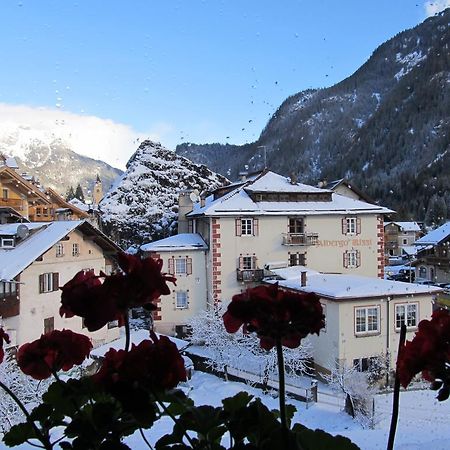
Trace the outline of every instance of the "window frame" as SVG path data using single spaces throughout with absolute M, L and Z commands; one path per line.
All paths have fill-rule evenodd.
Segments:
M 253 236 L 253 219 L 251 218 L 241 218 L 241 236 Z
M 354 332 L 355 336 L 359 336 L 376 335 L 381 333 L 380 309 L 380 305 L 370 305 L 366 306 L 354 306 Z M 376 329 L 369 330 L 370 321 L 369 318 L 369 310 L 373 310 L 376 311 Z M 357 331 L 360 324 L 358 322 L 358 311 L 365 311 L 363 316 L 364 320 L 363 324 L 365 329 Z
M 356 216 L 350 216 L 342 218 L 342 234 L 347 235 L 353 236 L 361 234 L 361 218 Z
M 2 200 L 8 200 L 9 198 L 9 189 L 7 188 L 2 187 Z
M 2 237 L 1 240 L 1 248 L 14 248 L 15 246 L 15 240 L 13 237 L 9 238 L 6 238 Z M 9 244 L 6 242 L 10 242 Z
M 73 257 L 77 257 L 80 256 L 80 247 L 79 243 L 75 242 L 73 243 L 72 244 L 72 255 Z
M 343 264 L 344 268 L 351 269 L 357 268 L 361 266 L 361 254 L 360 250 L 356 249 L 352 249 L 350 250 L 345 250 L 343 256 Z
M 59 272 L 48 272 L 39 275 L 39 292 L 40 294 L 52 292 L 59 290 Z
M 58 257 L 63 257 L 64 255 L 64 244 L 62 243 L 57 243 L 55 247 L 55 256 Z
M 51 332 L 55 329 L 54 326 L 54 317 L 52 316 L 53 317 L 44 318 L 44 323 L 43 330 L 44 334 L 50 333 Z
M 405 323 L 407 330 L 413 330 L 417 329 L 419 320 L 419 302 L 407 302 L 405 303 L 396 303 L 394 309 L 394 316 L 395 314 L 394 323 L 395 329 L 398 333 L 400 331 L 402 323 Z M 408 326 L 409 319 L 408 314 L 409 316 L 409 310 L 408 312 L 409 307 L 414 307 L 415 311 L 414 312 L 414 324 Z M 403 315 L 403 322 L 399 319 L 399 315 L 398 310 L 402 308 L 404 310 Z
M 288 233 L 291 234 L 303 234 L 305 229 L 305 222 L 304 218 L 296 217 L 289 217 L 288 220 Z
M 289 252 L 288 255 L 288 265 L 289 267 L 302 266 L 306 266 L 306 253 L 296 252 L 293 253 Z M 296 264 L 292 264 L 293 261 Z
M 175 291 L 175 309 L 179 310 L 184 309 L 188 309 L 189 307 L 189 291 L 187 290 L 177 290 L 179 291 Z M 179 302 L 180 298 L 182 298 L 184 302 Z

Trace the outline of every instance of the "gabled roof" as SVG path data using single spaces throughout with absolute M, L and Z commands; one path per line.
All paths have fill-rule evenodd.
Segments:
M 354 185 L 344 178 L 341 179 L 332 181 L 322 186 L 324 189 L 328 189 L 334 191 L 340 186 L 344 186 L 355 193 L 357 195 L 363 200 L 366 202 L 371 203 L 375 203 L 375 201 L 370 197 Z
M 450 237 L 450 221 L 430 232 L 421 238 L 417 240 L 414 244 L 423 246 L 424 245 L 436 245 Z
M 84 235 L 88 236 L 107 253 L 116 253 L 121 250 L 117 245 L 102 233 L 87 222 L 83 221 L 64 221 L 27 223 L 26 225 L 30 231 L 30 234 L 16 245 L 16 247 L 9 249 L 0 249 L 0 280 L 12 280 L 54 245 L 71 232 L 76 229 L 80 230 Z M 18 224 L 6 224 L 0 226 L 0 234 L 5 233 L 15 234 Z
M 385 227 L 390 224 L 394 224 L 398 226 L 402 231 L 409 232 L 420 232 L 421 230 L 420 225 L 416 222 L 406 222 L 392 221 L 390 222 L 386 222 L 384 223 L 384 227 Z
M 386 280 L 382 279 L 355 275 L 331 274 L 321 273 L 313 271 L 297 266 L 288 272 L 284 269 L 276 269 L 271 271 L 285 279 L 279 280 L 267 280 L 271 283 L 278 282 L 279 286 L 285 288 L 305 292 L 312 292 L 322 297 L 337 301 L 341 300 L 362 299 L 373 297 L 402 296 L 410 295 L 427 294 L 432 295 L 442 291 L 442 289 L 434 286 Z M 301 286 L 300 279 L 301 277 L 300 272 L 307 271 L 306 286 Z
M 283 176 L 270 171 L 268 171 L 244 188 L 246 191 L 254 193 L 311 193 L 330 192 L 329 190 L 317 188 L 312 186 L 300 183 L 291 183 L 289 178 Z
M 18 174 L 12 169 L 6 166 L 0 166 L 0 176 L 5 176 L 9 177 L 15 181 L 15 187 L 20 191 L 24 192 L 28 199 L 32 194 L 40 200 L 47 204 L 51 204 L 50 200 L 48 199 L 46 195 L 42 192 L 34 185 Z
M 13 157 L 8 157 L 3 154 L 0 151 L 0 165 L 3 164 L 13 169 L 18 169 L 19 167 L 15 158 Z
M 185 250 L 205 250 L 208 248 L 201 235 L 194 233 L 182 233 L 170 237 L 146 244 L 142 245 L 140 249 L 147 252 L 153 251 L 158 252 L 168 251 Z
M 279 175 L 268 171 L 255 180 L 237 188 L 215 200 L 213 196 L 207 198 L 203 207 L 199 204 L 194 205 L 194 210 L 187 215 L 188 217 L 203 216 L 274 215 L 312 215 L 335 214 L 385 214 L 392 213 L 392 210 L 376 205 L 357 200 L 325 190 L 302 184 L 291 184 L 288 178 Z M 259 192 L 302 193 L 325 193 L 330 195 L 332 201 L 253 201 L 250 195 Z
M 79 216 L 83 218 L 88 218 L 89 214 L 76 206 L 64 200 L 64 198 L 52 189 L 47 187 L 46 192 L 52 201 L 59 206 L 63 208 L 67 208 L 69 209 Z

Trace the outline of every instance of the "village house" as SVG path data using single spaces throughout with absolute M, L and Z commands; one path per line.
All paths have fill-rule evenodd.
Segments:
M 6 164 L 0 165 L 0 207 L 5 215 L 5 208 L 13 209 L 13 214 L 18 214 L 26 220 L 33 222 L 44 222 L 56 220 L 76 220 L 85 219 L 89 217 L 88 213 L 65 201 L 61 196 L 51 189 L 45 189 L 34 182 L 31 178 L 20 175 L 16 170 L 5 163 Z
M 417 222 L 391 222 L 384 222 L 385 238 L 385 251 L 386 257 L 392 257 L 397 256 L 402 257 L 410 257 L 415 255 L 417 248 L 414 244 L 423 234 L 421 227 Z
M 401 325 L 405 323 L 407 327 L 407 339 L 411 340 L 421 320 L 430 318 L 436 297 L 443 290 L 433 286 L 406 283 L 355 275 L 326 274 L 299 267 L 272 270 L 276 278 L 268 282 L 272 283 L 277 282 L 281 288 L 298 292 L 311 292 L 319 295 L 326 320 L 326 327 L 321 331 L 319 336 L 313 334 L 310 338 L 315 366 L 319 372 L 330 370 L 337 362 L 340 366 L 355 367 L 361 371 L 368 370 L 373 362 L 379 358 L 386 360 L 391 371 L 395 366 Z
M 186 277 L 183 281 L 191 293 L 197 292 L 197 278 L 206 280 L 206 287 L 195 299 L 191 294 L 187 310 L 178 315 L 180 321 L 173 321 L 174 314 L 166 316 L 162 310 L 157 314 L 154 328 L 175 331 L 176 326 L 184 325 L 197 311 L 197 302 L 203 305 L 229 301 L 233 295 L 260 283 L 269 269 L 286 266 L 302 266 L 328 273 L 353 274 L 382 278 L 384 273 L 384 243 L 383 216 L 393 211 L 386 208 L 341 195 L 328 190 L 305 185 L 267 170 L 258 175 L 218 189 L 206 198 L 200 198 L 196 195 L 180 194 L 179 229 L 199 235 L 206 247 L 196 251 L 198 256 L 195 262 L 192 256 L 192 272 L 203 275 Z M 167 238 L 145 247 L 147 255 L 159 255 L 164 261 L 163 271 L 170 272 L 169 261 L 188 256 L 186 252 L 174 251 L 167 246 L 165 252 L 160 248 L 170 242 Z
M 115 322 L 93 333 L 89 333 L 83 325 L 82 319 L 78 317 L 68 319 L 59 316 L 59 312 L 61 292 L 58 288 L 69 281 L 79 270 L 93 270 L 97 273 L 102 272 L 111 273 L 114 263 L 114 257 L 120 249 L 108 238 L 86 221 L 64 221 L 24 223 L 12 223 L 0 225 L 0 309 L 1 323 L 11 338 L 11 346 L 17 346 L 38 338 L 41 334 L 56 329 L 66 328 L 89 336 L 94 345 L 99 345 L 117 338 L 120 334 Z
M 417 259 L 415 263 L 416 277 L 430 281 L 434 283 L 450 283 L 450 221 L 441 226 L 422 237 L 415 242 L 417 249 Z

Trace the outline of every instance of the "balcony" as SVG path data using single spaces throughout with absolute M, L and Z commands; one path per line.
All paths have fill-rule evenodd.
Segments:
M 23 211 L 24 209 L 24 201 L 20 199 L 2 198 L 0 198 L 0 206 L 5 207 L 10 207 L 16 210 L 17 211 Z
M 257 282 L 261 281 L 264 277 L 264 270 L 262 269 L 237 269 L 237 281 L 246 282 Z
M 292 246 L 296 246 L 296 245 L 300 246 L 317 245 L 318 243 L 318 233 L 283 233 L 283 245 Z

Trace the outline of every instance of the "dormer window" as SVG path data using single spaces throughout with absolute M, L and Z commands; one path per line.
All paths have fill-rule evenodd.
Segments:
M 3 248 L 14 248 L 15 246 L 15 242 L 14 238 L 1 238 L 1 242 L 0 240 L 1 246 Z

